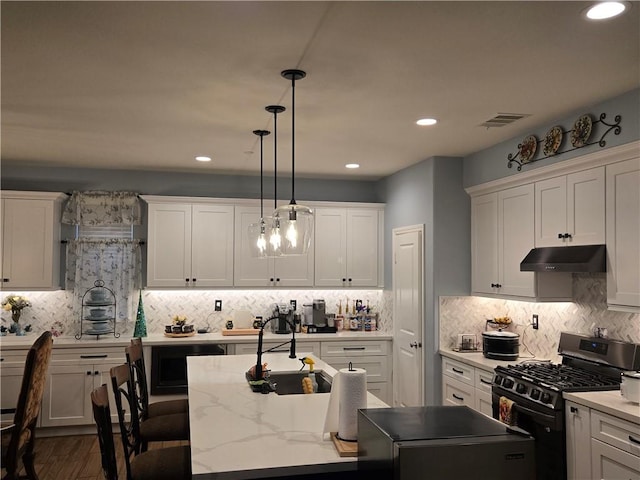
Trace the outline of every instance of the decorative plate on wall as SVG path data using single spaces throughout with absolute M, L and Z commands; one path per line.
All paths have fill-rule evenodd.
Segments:
M 553 126 L 546 135 L 544 139 L 543 152 L 545 156 L 551 156 L 556 154 L 562 142 L 563 134 L 563 129 L 559 126 Z
M 523 140 L 520 146 L 520 151 L 519 151 L 522 163 L 527 163 L 532 160 L 535 155 L 537 147 L 537 138 L 533 135 L 529 135 Z
M 579 148 L 585 146 L 591 135 L 593 122 L 590 114 L 584 114 L 578 118 L 574 124 L 573 130 L 571 134 L 571 142 L 574 148 Z

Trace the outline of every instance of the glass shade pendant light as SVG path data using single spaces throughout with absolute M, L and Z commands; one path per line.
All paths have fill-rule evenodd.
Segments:
M 266 130 L 255 130 L 252 132 L 260 137 L 260 219 L 258 223 L 250 224 L 248 228 L 249 242 L 249 246 L 252 257 L 265 257 L 269 256 L 269 252 L 267 238 L 267 223 L 264 216 L 263 211 L 263 138 L 271 133 Z
M 283 254 L 282 247 L 283 247 L 282 238 L 281 218 L 277 211 L 277 126 L 277 115 L 285 111 L 286 107 L 279 105 L 269 105 L 264 109 L 274 115 L 274 208 L 276 209 L 272 217 L 265 218 L 269 229 L 268 242 L 269 256 L 279 256 Z
M 273 216 L 280 218 L 281 228 L 285 231 L 285 236 L 282 246 L 282 255 L 300 255 L 307 254 L 311 241 L 313 229 L 313 214 L 310 208 L 296 203 L 295 198 L 295 82 L 305 77 L 307 72 L 295 69 L 288 69 L 281 72 L 281 74 L 285 79 L 291 80 L 292 102 L 291 108 L 292 116 L 292 123 L 291 136 L 292 140 L 291 195 L 291 199 L 289 204 L 278 207 Z

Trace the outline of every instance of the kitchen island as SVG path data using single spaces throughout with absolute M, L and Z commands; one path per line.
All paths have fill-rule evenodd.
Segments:
M 246 382 L 245 373 L 256 361 L 256 354 L 250 355 L 189 357 L 187 363 L 191 445 L 193 479 L 244 479 L 309 476 L 357 471 L 357 457 L 340 457 L 329 437 L 322 435 L 330 394 L 324 393 L 280 396 L 273 392 L 268 394 L 254 393 Z M 270 353 L 262 356 L 271 371 L 298 371 L 302 365 L 299 359 L 289 359 L 288 353 Z M 316 358 L 315 368 L 326 372 L 332 376 L 338 373 L 332 367 Z M 368 393 L 367 408 L 387 407 L 385 403 Z M 298 353 L 299 358 L 311 355 L 304 353 Z

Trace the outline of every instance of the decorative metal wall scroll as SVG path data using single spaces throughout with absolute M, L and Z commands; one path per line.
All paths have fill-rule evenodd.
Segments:
M 522 166 L 557 155 L 598 143 L 601 148 L 606 146 L 605 138 L 612 129 L 615 135 L 619 135 L 621 131 L 621 115 L 616 115 L 613 123 L 606 123 L 606 113 L 601 113 L 598 120 L 593 120 L 591 114 L 581 115 L 575 122 L 572 130 L 565 130 L 560 126 L 554 126 L 547 133 L 543 139 L 539 140 L 533 135 L 527 135 L 519 145 L 517 154 L 508 154 L 508 168 L 512 168 L 513 163 L 518 165 L 516 170 L 521 171 Z M 598 141 L 589 142 L 594 126 L 594 125 L 600 123 L 607 127 Z M 559 150 L 565 134 L 569 134 L 571 147 L 561 151 Z M 542 147 L 542 156 L 535 158 L 539 143 Z

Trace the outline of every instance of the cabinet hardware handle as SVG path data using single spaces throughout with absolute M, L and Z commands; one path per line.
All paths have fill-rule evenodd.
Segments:
M 89 377 L 91 375 L 91 371 L 87 371 L 86 373 Z
M 352 282 L 352 278 L 349 278 L 348 281 L 351 282 Z
M 572 234 L 568 233 L 565 234 L 566 238 L 572 238 Z
M 573 406 L 570 407 L 570 412 L 572 413 L 576 413 L 578 412 L 578 408 Z
M 98 354 L 94 355 L 80 355 L 80 358 L 85 359 L 103 358 L 107 358 L 108 356 L 108 354 Z
M 412 348 L 417 348 L 417 342 L 412 342 L 408 345 Z
M 484 380 L 483 378 L 480 378 L 480 382 L 487 385 L 492 385 L 492 382 Z
M 562 233 L 558 233 L 558 239 L 563 239 L 564 237 Z
M 365 350 L 366 347 L 362 346 L 360 347 L 343 347 L 343 350 L 346 351 L 364 350 Z
M 346 282 L 346 278 L 342 278 L 342 282 Z
M 4 358 L 0 358 L 0 362 L 5 360 L 4 359 Z
M 637 438 L 631 435 L 628 436 L 630 437 L 628 437 L 631 442 L 638 444 L 640 444 L 640 439 Z
M 192 278 L 192 282 L 196 282 L 198 280 L 196 278 Z
M 457 369 L 454 367 L 452 367 L 452 371 L 459 374 L 463 374 L 464 372 L 465 371 Z
M 94 375 L 96 375 L 96 376 L 100 374 L 100 372 L 98 371 L 94 371 Z
M 274 278 L 272 276 L 270 279 L 270 282 L 274 282 Z
M 502 285 L 498 283 L 497 285 L 496 283 L 496 287 L 498 288 L 501 288 L 502 286 Z
M 189 282 L 189 278 L 185 278 L 185 282 L 189 283 L 187 282 Z
M 10 282 L 10 279 L 8 278 L 4 278 L 3 277 L 2 282 L 6 283 Z
M 278 276 L 276 279 L 276 282 L 280 282 L 280 278 Z
M 452 396 L 456 399 L 460 401 L 464 401 L 464 398 L 456 395 L 457 394 L 452 394 Z

